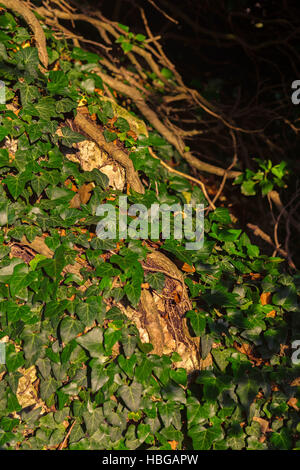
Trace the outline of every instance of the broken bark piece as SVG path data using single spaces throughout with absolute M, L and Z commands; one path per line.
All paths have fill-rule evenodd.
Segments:
M 143 288 L 141 295 L 141 307 L 144 314 L 144 325 L 149 335 L 149 339 L 153 346 L 153 354 L 163 355 L 164 345 L 164 335 L 160 323 L 159 318 L 159 314 L 152 296 L 149 291 Z
M 114 160 L 121 164 L 124 168 L 126 172 L 126 177 L 128 182 L 133 190 L 139 193 L 144 194 L 145 190 L 143 185 L 140 180 L 138 174 L 134 168 L 133 161 L 129 158 L 128 154 L 119 148 L 112 142 L 108 143 L 105 139 L 102 132 L 101 128 L 85 117 L 84 114 L 79 111 L 76 116 L 74 123 L 84 134 L 89 136 L 92 140 Z
M 139 306 L 136 310 L 130 307 L 126 307 L 119 303 L 118 306 L 125 314 L 128 318 L 134 322 L 139 332 L 141 341 L 145 343 L 151 343 L 154 349 L 151 353 L 161 355 L 165 354 L 168 355 L 176 352 L 181 356 L 181 360 L 174 364 L 178 367 L 185 368 L 189 374 L 201 368 L 200 352 L 200 342 L 199 338 L 191 337 L 186 322 L 185 315 L 192 307 L 191 303 L 188 297 L 183 275 L 173 262 L 160 252 L 156 251 L 152 253 L 148 254 L 146 261 L 142 262 L 143 269 L 147 272 L 163 272 L 165 275 L 165 285 L 162 291 L 158 293 L 153 289 L 142 289 Z M 174 291 L 179 291 L 179 300 L 178 302 L 170 295 Z

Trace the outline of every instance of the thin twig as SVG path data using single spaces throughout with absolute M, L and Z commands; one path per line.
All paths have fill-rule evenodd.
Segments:
M 67 441 L 69 437 L 76 422 L 76 419 L 75 419 L 69 429 L 64 439 L 60 444 L 58 447 L 58 450 L 61 450 L 65 448 L 66 446 Z
M 148 2 L 164 16 L 170 21 L 176 24 L 180 23 L 175 19 L 168 15 L 168 14 L 155 4 L 153 0 L 148 0 Z
M 159 160 L 161 165 L 167 169 L 167 170 L 193 182 L 197 184 L 201 187 L 203 193 L 208 202 L 211 209 L 215 210 L 217 208 L 216 207 L 208 196 L 204 183 L 198 179 L 179 171 L 173 168 L 168 165 L 155 154 L 151 148 L 152 147 L 148 147 L 149 152 L 152 157 Z
M 274 243 L 269 235 L 264 232 L 256 225 L 249 223 L 246 225 L 253 231 L 254 235 L 259 237 L 274 248 L 276 248 Z M 279 247 L 278 250 L 279 254 L 280 254 L 285 258 L 287 259 L 290 266 L 294 269 L 296 269 L 296 268 L 293 262 L 289 259 L 289 255 L 286 251 Z
M 237 161 L 237 142 L 236 137 L 231 128 L 229 131 L 233 141 L 234 150 L 234 154 L 232 162 L 226 170 L 222 179 L 221 185 L 220 186 L 212 202 L 214 204 L 220 196 L 223 190 L 225 183 L 227 179 L 228 172 L 234 167 Z
M 282 207 L 280 212 L 277 218 L 274 229 L 274 233 L 275 249 L 272 256 L 275 256 L 279 249 L 280 245 L 278 239 L 278 227 L 281 217 L 285 212 L 287 215 L 286 217 L 289 221 L 291 216 L 286 210 L 294 201 L 298 196 L 299 195 L 299 191 L 297 191 L 290 201 L 284 206 Z

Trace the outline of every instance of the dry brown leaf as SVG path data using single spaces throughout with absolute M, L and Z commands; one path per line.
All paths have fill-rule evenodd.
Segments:
M 29 369 L 19 368 L 18 370 L 22 375 L 19 380 L 16 395 L 18 401 L 20 405 L 23 408 L 34 405 L 39 401 L 38 397 L 37 392 L 33 384 L 37 379 L 36 370 L 35 366 L 31 366 Z
M 28 246 L 23 246 L 17 243 L 10 244 L 11 248 L 9 255 L 10 258 L 14 258 L 12 257 L 23 259 L 24 262 L 28 264 L 35 257 L 35 253 L 33 249 L 32 251 Z
M 195 272 L 195 268 L 192 264 L 192 266 L 188 265 L 190 264 L 184 263 L 181 269 L 186 272 L 190 273 L 194 273 Z
M 251 279 L 253 280 L 257 280 L 261 278 L 261 274 L 257 273 L 250 273 Z
M 178 442 L 174 440 L 170 441 L 167 442 L 170 444 L 172 450 L 176 450 L 177 448 Z
M 58 62 L 57 60 L 53 68 L 51 69 L 54 71 L 58 71 L 60 68 L 59 60 Z
M 242 354 L 245 354 L 250 361 L 257 366 L 262 365 L 260 364 L 264 361 L 260 358 L 258 358 L 254 356 L 252 347 L 248 344 L 247 343 L 243 343 L 241 346 L 235 341 L 233 344 L 234 348 Z
M 236 342 L 235 341 L 233 345 L 235 349 L 239 351 L 239 352 L 248 356 L 252 354 L 252 349 L 250 345 L 246 343 L 243 343 L 241 346 Z
M 266 433 L 267 432 L 271 432 L 271 429 L 269 427 L 269 422 L 266 420 L 262 418 L 258 417 L 254 416 L 256 417 L 253 417 L 253 421 L 255 421 L 259 423 L 261 430 L 261 432 L 264 436 Z
M 134 131 L 130 130 L 126 133 L 130 136 L 136 141 L 138 137 L 136 133 Z
M 71 199 L 70 203 L 70 207 L 72 208 L 79 209 L 81 205 L 81 201 L 79 193 L 76 193 L 74 197 Z
M 285 356 L 285 351 L 289 349 L 289 345 L 281 344 L 280 345 L 280 354 L 278 355 L 282 356 L 280 357 Z
M 262 305 L 266 305 L 271 303 L 272 294 L 269 292 L 265 292 L 263 293 L 262 293 L 260 297 L 261 303 Z
M 200 362 L 200 366 L 201 370 L 212 366 L 213 364 L 213 359 L 211 353 L 209 353 L 205 359 L 201 359 Z
M 293 408 L 297 411 L 299 411 L 299 407 L 297 406 L 298 400 L 296 397 L 291 397 L 287 403 L 289 406 Z
M 214 312 L 216 313 L 218 317 L 222 317 L 223 315 L 223 314 L 219 312 L 216 308 L 214 308 Z
M 74 192 L 78 192 L 76 191 L 78 190 L 76 186 L 71 180 L 71 178 L 70 180 L 69 178 L 65 180 L 64 184 L 66 187 Z
M 94 186 L 93 183 L 86 183 L 88 184 L 84 184 L 79 188 L 78 192 L 80 197 L 81 202 L 84 204 L 86 204 L 89 200 L 91 196 L 91 191 L 92 191 Z
M 175 290 L 176 291 L 172 292 L 172 296 L 176 304 L 178 304 L 182 301 L 181 300 L 179 293 Z
M 117 116 L 114 116 L 114 117 L 110 119 L 107 121 L 108 125 L 112 127 L 117 120 Z
M 41 237 L 37 236 L 32 242 L 28 242 L 28 241 L 25 235 L 21 238 L 21 243 L 28 246 L 34 250 L 38 253 L 43 255 L 47 257 L 48 258 L 52 258 L 54 254 L 54 253 L 46 244 L 43 237 Z
M 290 385 L 293 386 L 300 386 L 300 377 L 298 377 L 292 381 Z

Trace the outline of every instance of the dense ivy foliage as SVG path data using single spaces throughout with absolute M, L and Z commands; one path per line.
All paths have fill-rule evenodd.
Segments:
M 65 438 L 68 426 L 73 425 L 68 441 L 68 449 L 268 449 L 286 449 L 299 448 L 300 369 L 291 362 L 291 342 L 300 338 L 300 322 L 297 296 L 300 291 L 300 275 L 291 276 L 285 272 L 282 259 L 267 257 L 233 224 L 227 209 L 220 207 L 205 217 L 205 242 L 202 250 L 186 253 L 183 242 L 166 240 L 159 248 L 181 262 L 195 267 L 184 275 L 194 307 L 187 315 L 192 334 L 201 337 L 201 358 L 213 358 L 207 368 L 188 378 L 185 369 L 176 369 L 172 364 L 179 358 L 151 354 L 151 345 L 141 343 L 136 326 L 115 306 L 106 312 L 105 299 L 126 300 L 134 307 L 138 305 L 143 281 L 158 290 L 163 286 L 164 276 L 160 273 L 144 275 L 140 262 L 146 256 L 147 247 L 140 239 L 119 241 L 119 252 L 105 261 L 106 250 L 116 248 L 116 241 L 104 241 L 93 236 L 99 217 L 95 215 L 98 205 L 112 198 L 105 175 L 97 170 L 86 172 L 65 157 L 63 150 L 85 138 L 67 127 L 57 134 L 58 126 L 74 115 L 78 106 L 84 102 L 105 128 L 105 136 L 108 141 L 119 139 L 128 148 L 135 167 L 152 183 L 143 195 L 129 193 L 129 203 L 143 202 L 148 207 L 153 203 L 206 203 L 201 190 L 184 179 L 169 173 L 148 152 L 150 144 L 163 159 L 180 159 L 176 151 L 155 132 L 137 142 L 130 136 L 127 120 L 120 118 L 112 128 L 110 123 L 113 113 L 110 103 L 101 100 L 102 81 L 92 70 L 102 57 L 72 46 L 68 41 L 54 39 L 51 30 L 46 32 L 51 71 L 44 74 L 40 71 L 37 51 L 30 42 L 32 38 L 20 19 L 5 11 L 0 12 L 0 74 L 6 85 L 6 104 L 1 104 L 0 151 L 0 338 L 9 337 L 6 346 L 6 364 L 0 365 L 0 446 L 6 449 L 34 449 L 57 448 Z M 43 414 L 39 408 L 23 409 L 16 398 L 21 368 L 26 369 L 36 366 L 39 381 L 38 396 L 47 405 Z M 52 259 L 37 253 L 28 263 L 10 254 L 12 243 L 19 243 L 25 235 L 29 243 L 44 234 L 46 246 L 55 253 Z M 78 188 L 89 181 L 95 183 L 91 198 L 76 209 L 69 206 L 75 193 L 67 182 Z M 81 260 L 85 266 L 78 275 L 64 271 L 65 267 Z M 4 145 L 7 137 L 18 143 L 14 156 Z M 122 287 L 114 287 L 113 281 L 117 276 Z M 91 283 L 86 290 L 80 288 L 88 279 Z M 9 107 L 14 102 L 18 112 Z M 134 37 L 135 44 L 144 39 Z

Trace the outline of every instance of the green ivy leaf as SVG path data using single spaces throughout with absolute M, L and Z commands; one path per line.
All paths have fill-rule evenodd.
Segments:
M 38 53 L 37 48 L 33 47 L 22 48 L 16 52 L 15 57 L 14 57 L 16 61 L 19 68 L 25 68 L 25 70 L 29 72 L 31 75 L 36 76 L 37 74 L 38 62 L 39 64 Z
M 59 332 L 60 330 L 60 335 L 62 340 L 65 344 L 69 342 L 73 339 L 77 337 L 77 335 L 83 331 L 84 327 L 84 326 L 81 322 L 76 319 L 69 317 L 65 317 L 61 322 Z
M 123 117 L 118 117 L 118 118 L 114 124 L 115 127 L 121 132 L 126 132 L 130 130 L 130 126 L 126 119 L 122 118 Z
M 29 285 L 36 279 L 36 272 L 28 272 L 27 266 L 23 264 L 19 264 L 14 268 L 14 272 L 10 280 L 10 291 L 12 296 L 16 296 L 24 299 L 24 292 Z M 26 292 L 25 295 L 26 297 Z
M 271 434 L 270 441 L 277 450 L 287 450 L 291 449 L 292 445 L 292 443 L 289 430 L 284 428 L 279 431 L 281 432 L 274 432 Z
M 271 181 L 263 181 L 258 185 L 260 185 L 262 193 L 263 196 L 267 195 L 273 189 L 274 185 Z
M 25 184 L 29 181 L 30 177 L 29 173 L 25 171 L 21 173 L 14 176 L 9 176 L 3 180 L 3 183 L 5 183 L 10 193 L 15 200 L 23 193 L 25 186 Z
M 6 365 L 8 372 L 12 372 L 23 366 L 25 362 L 25 360 L 21 351 L 16 353 L 15 346 L 11 344 L 6 345 Z
M 64 72 L 60 70 L 56 70 L 56 71 L 51 70 L 49 73 L 49 80 L 47 84 L 47 90 L 48 90 L 50 94 L 55 95 L 59 94 L 62 95 L 69 93 L 68 86 L 68 78 Z
M 161 73 L 165 78 L 170 79 L 174 77 L 172 76 L 174 76 L 172 71 L 164 67 L 161 69 Z
M 79 344 L 89 352 L 92 357 L 97 357 L 101 354 L 102 354 L 103 349 L 102 345 L 103 341 L 103 333 L 101 328 L 97 327 L 96 327 L 92 329 L 92 330 L 76 339 L 77 343 Z
M 126 283 L 124 290 L 130 303 L 135 307 L 138 305 L 140 299 L 141 293 L 141 285 L 137 283 L 131 283 L 133 284 L 128 283 L 127 285 Z
M 32 103 L 40 97 L 40 95 L 39 91 L 37 87 L 33 85 L 31 85 L 25 81 L 23 82 L 25 83 L 18 83 L 15 88 L 20 90 L 20 95 L 22 107 Z
M 63 137 L 62 140 L 62 144 L 66 146 L 71 148 L 73 143 L 76 143 L 84 141 L 86 138 L 82 135 L 77 132 L 74 131 L 68 127 L 63 127 L 62 129 L 62 133 Z
M 134 411 L 138 411 L 140 406 L 142 394 L 142 389 L 143 389 L 141 384 L 136 382 L 131 382 L 133 383 L 129 386 L 127 385 L 123 385 L 118 391 L 119 394 L 122 399 L 129 410 Z
M 197 313 L 194 311 L 189 311 L 186 315 L 186 316 L 190 321 L 192 327 L 196 336 L 200 337 L 203 332 L 204 332 L 206 324 L 206 320 L 205 316 L 201 313 Z
M 41 332 L 29 329 L 25 329 L 24 334 L 23 332 L 22 337 L 24 341 L 23 348 L 23 352 L 24 350 L 26 360 L 31 361 L 33 364 L 42 353 L 43 352 L 42 347 L 44 343 L 44 336 Z
M 222 430 L 220 426 L 216 425 L 217 426 L 212 426 L 205 429 L 201 426 L 197 426 L 190 429 L 189 436 L 192 438 L 194 450 L 207 450 L 211 449 L 213 443 L 222 439 L 223 438 L 223 434 Z
M 236 393 L 238 396 L 242 405 L 248 410 L 250 406 L 253 401 L 259 390 L 259 383 L 253 379 L 249 377 L 245 377 L 240 381 L 239 382 L 236 389 Z
M 145 275 L 145 281 L 148 282 L 151 287 L 159 292 L 160 292 L 163 290 L 165 283 L 165 277 L 163 273 L 157 272 L 152 272 L 154 273 L 149 272 L 149 273 Z
M 129 42 L 124 40 L 123 42 L 122 40 L 121 46 L 123 50 L 125 53 L 125 54 L 131 51 L 133 47 L 133 45 Z
M 256 183 L 255 181 L 247 180 L 249 181 L 244 181 L 241 186 L 241 190 L 242 194 L 246 195 L 247 196 L 255 195 L 256 193 L 255 187 Z
M 104 129 L 103 134 L 105 138 L 106 142 L 110 142 L 114 141 L 117 137 L 117 134 L 113 132 L 106 130 L 105 131 Z
M 54 392 L 56 391 L 57 387 L 57 382 L 54 378 L 50 376 L 51 377 L 47 377 L 47 379 L 43 380 L 41 380 L 40 387 L 40 394 L 42 399 L 45 400 L 49 399 Z
M 80 302 L 76 307 L 76 313 L 85 326 L 91 326 L 96 319 L 100 324 L 101 322 L 105 308 L 101 301 L 100 301 L 95 297 L 90 297 L 84 302 Z

